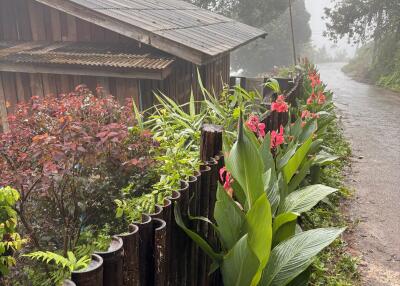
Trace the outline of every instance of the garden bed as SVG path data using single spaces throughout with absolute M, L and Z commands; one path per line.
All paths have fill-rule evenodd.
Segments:
M 226 89 L 217 96 L 202 88 L 204 100 L 196 103 L 192 95 L 190 103 L 180 106 L 164 95 L 156 96 L 160 104 L 141 114 L 134 106 L 120 106 L 98 88 L 96 97 L 82 85 L 74 93 L 57 98 L 33 98 L 31 102 L 19 106 L 15 115 L 9 118 L 11 131 L 0 137 L 1 166 L 0 186 L 10 185 L 22 195 L 14 208 L 19 222 L 17 231 L 29 240 L 8 248 L 19 251 L 12 254 L 3 253 L 3 257 L 17 257 L 17 267 L 12 260 L 4 266 L 12 272 L 2 280 L 11 285 L 56 285 L 70 278 L 78 285 L 223 285 L 293 285 L 302 281 L 305 286 L 310 278 L 309 267 L 318 253 L 333 242 L 345 229 L 332 227 L 313 229 L 312 224 L 299 224 L 301 213 L 310 218 L 319 210 L 314 208 L 319 202 L 337 191 L 336 186 L 323 186 L 332 173 L 329 166 L 339 159 L 337 152 L 332 152 L 328 135 L 335 119 L 331 93 L 325 89 L 314 66 L 304 62 L 292 88 L 285 94 L 281 94 L 278 82 L 272 79 L 266 83 L 274 94 L 269 104 L 261 94 L 246 91 L 238 86 Z

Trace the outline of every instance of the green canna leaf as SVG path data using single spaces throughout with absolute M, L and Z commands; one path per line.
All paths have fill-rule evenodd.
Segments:
M 260 285 L 261 286 L 281 286 L 286 285 L 303 272 L 310 266 L 315 256 L 326 247 L 332 243 L 345 229 L 329 228 L 324 229 L 316 229 L 300 233 L 289 239 L 281 243 L 272 250 L 270 259 L 267 266 L 264 271 Z
M 279 209 L 279 213 L 293 212 L 301 214 L 301 213 L 306 212 L 310 210 L 319 202 L 327 196 L 337 191 L 338 190 L 327 186 L 318 184 L 319 185 L 313 185 L 291 193 L 288 195 Z

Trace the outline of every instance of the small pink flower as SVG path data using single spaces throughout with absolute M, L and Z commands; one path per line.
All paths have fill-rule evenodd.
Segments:
M 271 107 L 271 111 L 277 111 L 278 113 L 287 112 L 288 112 L 288 105 L 285 101 L 285 99 L 284 95 L 279 95 L 276 101 L 272 103 Z
M 275 132 L 277 131 L 272 131 L 271 134 L 271 143 L 270 145 L 273 150 L 284 143 L 284 129 L 282 125 L 281 124 L 279 133 Z

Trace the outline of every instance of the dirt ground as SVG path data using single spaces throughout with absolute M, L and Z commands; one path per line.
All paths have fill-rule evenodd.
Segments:
M 335 93 L 335 102 L 340 112 L 345 130 L 345 136 L 350 141 L 353 153 L 351 170 L 347 176 L 348 184 L 356 190 L 355 198 L 348 207 L 349 216 L 356 224 L 354 231 L 349 237 L 348 241 L 351 251 L 360 256 L 362 260 L 360 266 L 362 274 L 363 285 L 374 286 L 400 286 L 400 94 L 381 89 L 373 86 L 354 81 L 341 72 L 342 64 L 324 64 L 319 66 L 321 77 Z

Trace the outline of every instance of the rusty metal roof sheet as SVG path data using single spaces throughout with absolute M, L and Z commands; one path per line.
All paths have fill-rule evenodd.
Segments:
M 267 35 L 264 31 L 238 22 L 231 19 L 196 6 L 183 1 L 175 0 L 58 0 L 35 0 L 47 5 L 78 17 L 92 22 L 105 28 L 122 34 L 164 51 L 200 64 L 208 58 L 212 58 L 235 49 L 255 39 Z M 196 57 L 190 57 L 190 51 L 198 52 Z M 188 49 L 188 53 L 183 53 L 184 49 Z
M 105 68 L 153 70 L 162 70 L 171 66 L 174 61 L 174 57 L 158 52 L 150 51 L 146 48 L 135 48 L 130 45 L 118 44 L 104 44 L 100 45 L 91 43 L 74 43 L 70 42 L 56 43 L 49 43 L 27 42 L 24 43 L 0 42 L 0 62 L 23 63 L 37 64 L 56 65 L 90 66 L 90 67 Z

